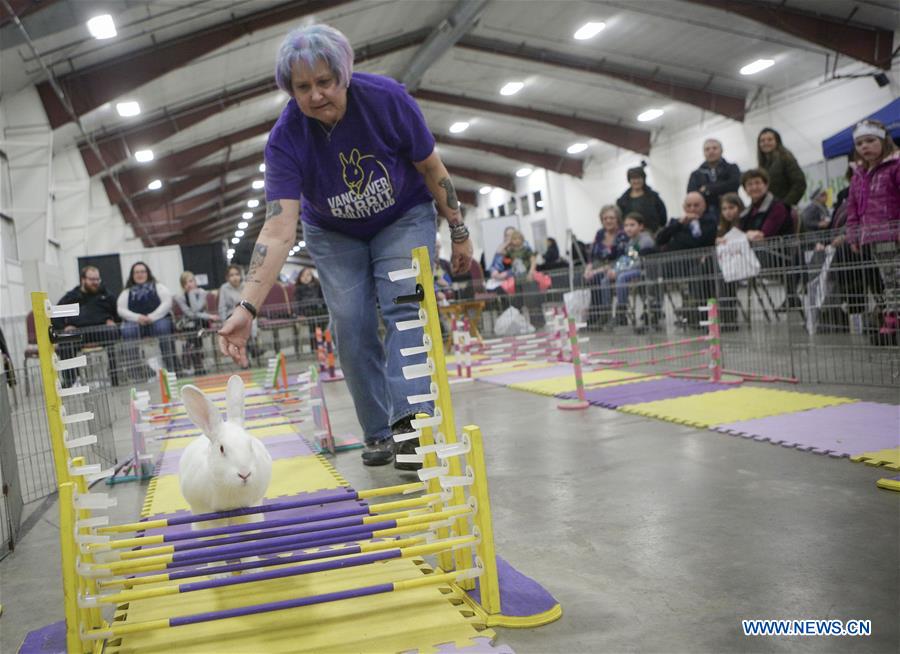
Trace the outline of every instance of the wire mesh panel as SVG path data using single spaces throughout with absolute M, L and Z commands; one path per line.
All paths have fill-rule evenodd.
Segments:
M 11 410 L 6 381 L 0 374 L 0 491 L 2 495 L 0 499 L 0 558 L 2 558 L 14 548 L 22 513 L 23 500 L 11 414 Z

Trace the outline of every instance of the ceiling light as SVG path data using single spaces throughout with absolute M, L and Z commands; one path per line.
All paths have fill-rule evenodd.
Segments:
M 571 145 L 567 148 L 567 153 L 572 154 L 577 154 L 584 151 L 588 148 L 588 144 L 582 142 L 578 142 Z
M 240 241 L 241 239 L 237 237 L 233 237 L 231 240 L 232 244 L 233 244 L 237 245 Z
M 648 109 L 637 116 L 637 120 L 641 122 L 646 122 L 654 120 L 658 118 L 664 114 L 664 111 L 660 109 Z
M 460 133 L 466 130 L 469 126 L 469 122 L 459 121 L 461 122 L 456 122 L 452 124 L 449 128 L 450 133 Z
M 242 218 L 245 220 L 249 220 L 253 218 L 253 212 L 247 211 L 242 214 Z
M 140 114 L 141 110 L 138 101 L 124 101 L 116 104 L 116 109 L 121 117 L 132 117 Z
M 601 22 L 587 22 L 576 31 L 573 36 L 577 40 L 587 40 L 593 38 L 605 28 L 605 23 Z
M 241 238 L 245 233 L 244 230 L 243 230 L 240 229 L 235 231 L 235 237 Z
M 739 72 L 743 75 L 752 75 L 770 67 L 776 63 L 771 59 L 758 59 L 742 67 Z
M 248 223 L 246 221 L 242 221 L 237 224 L 238 229 L 240 229 L 242 230 L 247 228 L 248 227 Z
M 515 94 L 519 92 L 524 86 L 524 82 L 509 82 L 503 86 L 500 90 L 500 94 L 506 96 L 510 96 Z
M 489 186 L 483 186 L 479 189 L 479 193 L 482 195 L 486 195 L 490 193 L 493 189 L 493 187 Z
M 306 245 L 305 241 L 303 240 L 302 240 L 298 242 L 298 247 L 300 248 L 304 248 Z
M 261 163 L 258 168 L 259 172 L 264 173 L 266 169 L 266 165 L 265 163 Z
M 153 150 L 147 149 L 136 151 L 134 156 L 137 161 L 141 163 L 145 163 L 154 160 L 154 155 Z
M 90 33 L 95 39 L 101 40 L 116 37 L 117 33 L 114 21 L 111 15 L 104 14 L 93 17 L 87 21 L 87 26 Z
M 528 176 L 533 173 L 533 169 L 529 167 L 525 167 L 518 169 L 515 173 L 516 177 L 523 178 Z
M 252 209 L 258 207 L 259 205 L 259 200 L 255 199 L 248 200 L 247 207 Z
M 263 188 L 265 184 L 266 183 L 262 180 L 253 180 L 252 184 L 251 185 L 254 190 L 258 190 Z
M 157 179 L 155 179 L 148 184 L 148 189 L 151 190 L 157 190 L 161 188 L 162 184 L 161 180 Z

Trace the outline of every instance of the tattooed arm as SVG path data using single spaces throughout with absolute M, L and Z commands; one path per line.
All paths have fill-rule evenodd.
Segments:
M 463 223 L 462 213 L 456 191 L 448 173 L 437 152 L 433 152 L 429 157 L 420 162 L 414 162 L 415 167 L 423 175 L 426 184 L 435 201 L 438 213 L 446 219 L 451 227 Z M 468 270 L 473 251 L 471 240 L 467 240 L 461 243 L 451 242 L 452 251 L 451 264 L 454 273 L 460 273 Z
M 274 200 L 267 204 L 265 222 L 254 246 L 241 298 L 259 308 L 277 277 L 295 240 L 300 204 L 298 200 Z M 252 318 L 248 311 L 238 307 L 219 331 L 219 347 L 223 354 L 230 356 L 242 366 L 247 366 L 246 347 L 250 334 Z

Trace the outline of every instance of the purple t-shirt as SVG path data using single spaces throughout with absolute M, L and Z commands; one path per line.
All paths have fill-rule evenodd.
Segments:
M 346 112 L 329 137 L 321 123 L 304 115 L 293 99 L 288 103 L 269 135 L 265 153 L 266 170 L 265 175 L 267 201 L 302 198 L 301 217 L 304 222 L 361 239 L 370 239 L 384 227 L 399 219 L 410 208 L 432 200 L 423 177 L 412 165 L 432 155 L 435 142 L 416 103 L 401 84 L 387 77 L 364 73 L 354 73 L 347 94 Z

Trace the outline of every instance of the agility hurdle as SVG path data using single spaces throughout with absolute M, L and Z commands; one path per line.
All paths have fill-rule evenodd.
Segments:
M 58 395 L 47 393 L 47 410 L 60 486 L 60 522 L 67 648 L 69 652 L 101 651 L 104 642 L 130 634 L 277 611 L 453 582 L 463 589 L 478 580 L 480 602 L 465 594 L 466 602 L 483 617 L 486 625 L 504 624 L 480 429 L 467 425 L 460 436 L 456 435 L 442 346 L 432 350 L 425 364 L 404 367 L 404 375 L 433 374 L 429 396 L 435 403 L 434 415 L 417 414 L 410 437 L 421 438 L 415 455 L 425 463 L 417 482 L 358 492 L 343 488 L 327 495 L 220 512 L 110 525 L 108 517 L 98 514 L 116 503 L 104 494 L 87 492 L 87 475 L 99 472 L 82 461 L 65 459 L 64 421 L 89 421 L 90 414 L 66 416 Z M 281 600 L 135 622 L 103 620 L 100 607 L 229 586 L 239 586 L 424 555 L 436 555 L 441 569 L 418 579 L 395 580 Z M 45 388 L 56 379 L 56 371 L 79 365 L 79 358 L 59 363 L 52 351 L 49 318 L 57 315 L 42 293 L 33 298 Z M 441 343 L 433 290 L 429 284 L 420 313 L 424 349 L 431 345 L 435 329 Z M 307 517 L 277 518 L 278 511 L 351 499 L 367 503 Z M 558 618 L 562 611 L 557 606 L 539 616 L 509 618 L 512 626 L 535 626 Z M 146 535 L 148 530 L 189 523 L 200 528 L 184 534 Z M 426 248 L 424 258 L 414 266 L 425 273 L 419 283 L 432 280 Z M 368 505 L 369 499 L 407 494 L 408 498 Z M 211 574 L 234 574 L 226 579 L 201 579 Z M 259 560 L 258 555 L 274 555 L 278 558 Z M 238 521 L 262 517 L 262 522 Z M 411 396 L 411 403 L 425 401 Z M 86 443 L 67 443 L 72 448 Z

